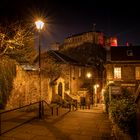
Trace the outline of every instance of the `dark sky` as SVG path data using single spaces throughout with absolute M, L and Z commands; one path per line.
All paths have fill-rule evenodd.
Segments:
M 47 31 L 43 34 L 44 40 L 44 44 L 47 43 L 47 45 L 51 43 L 56 41 L 61 42 L 67 37 L 72 34 L 84 32 L 91 30 L 93 23 L 96 23 L 96 30 L 100 30 L 104 32 L 109 35 L 118 37 L 119 45 L 125 45 L 125 42 L 129 42 L 135 45 L 140 44 L 140 13 L 139 11 L 140 7 L 137 1 L 133 0 L 129 1 L 117 0 L 112 1 L 104 0 L 62 0 L 6 0 L 0 0 L 0 11 L 1 21 L 6 18 L 9 20 L 18 18 L 21 19 L 27 19 L 31 22 L 33 21 L 33 17 L 38 13 L 46 18 L 48 24 L 46 28 Z

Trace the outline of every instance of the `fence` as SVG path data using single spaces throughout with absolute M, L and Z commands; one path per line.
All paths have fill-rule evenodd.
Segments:
M 62 105 L 52 104 L 51 105 L 44 101 L 39 101 L 41 102 L 37 102 L 21 107 L 10 110 L 5 111 L 0 113 L 0 135 L 1 135 L 20 126 L 36 118 L 42 119 L 47 116 L 58 116 L 67 113 L 72 110 L 72 105 L 70 104 L 66 107 L 64 109 Z
M 36 103 L 32 103 L 32 104 L 17 108 L 10 110 L 5 111 L 0 113 L 0 135 L 5 133 L 17 127 L 22 125 L 27 122 L 31 121 L 33 119 L 38 117 L 38 112 L 39 102 L 34 102 Z

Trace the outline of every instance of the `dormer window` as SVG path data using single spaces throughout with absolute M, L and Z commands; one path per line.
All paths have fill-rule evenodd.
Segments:
M 133 51 L 131 50 L 127 50 L 127 56 L 133 56 Z

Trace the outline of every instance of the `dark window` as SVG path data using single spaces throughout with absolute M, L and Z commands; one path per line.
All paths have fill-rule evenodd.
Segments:
M 133 51 L 131 50 L 127 50 L 127 56 L 133 56 Z

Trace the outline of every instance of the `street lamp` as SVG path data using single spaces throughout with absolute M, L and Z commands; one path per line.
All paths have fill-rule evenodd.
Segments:
M 97 106 L 97 88 L 100 86 L 97 84 L 94 85 L 95 97 L 95 106 Z
M 92 75 L 89 71 L 86 76 L 88 76 L 86 77 L 90 79 L 92 76 Z
M 41 39 L 41 35 L 40 35 L 42 28 L 43 30 L 44 22 L 40 20 L 37 20 L 35 23 L 37 30 L 38 28 L 39 38 L 38 42 L 39 44 L 38 52 L 39 54 L 39 62 L 38 66 L 39 78 L 39 92 L 40 96 L 39 109 L 39 118 L 42 119 L 43 111 L 43 102 L 40 100 L 42 100 L 41 95 L 42 97 L 41 92 L 41 55 L 40 57 L 41 53 L 41 42 L 40 44 Z
M 86 77 L 89 79 L 91 79 L 90 84 L 91 82 L 91 87 L 94 88 L 92 87 L 93 81 L 93 77 L 91 72 L 87 72 Z M 94 98 L 93 97 L 94 93 L 92 91 L 92 96 L 90 100 L 90 101 L 92 104 L 93 106 L 93 100 Z

